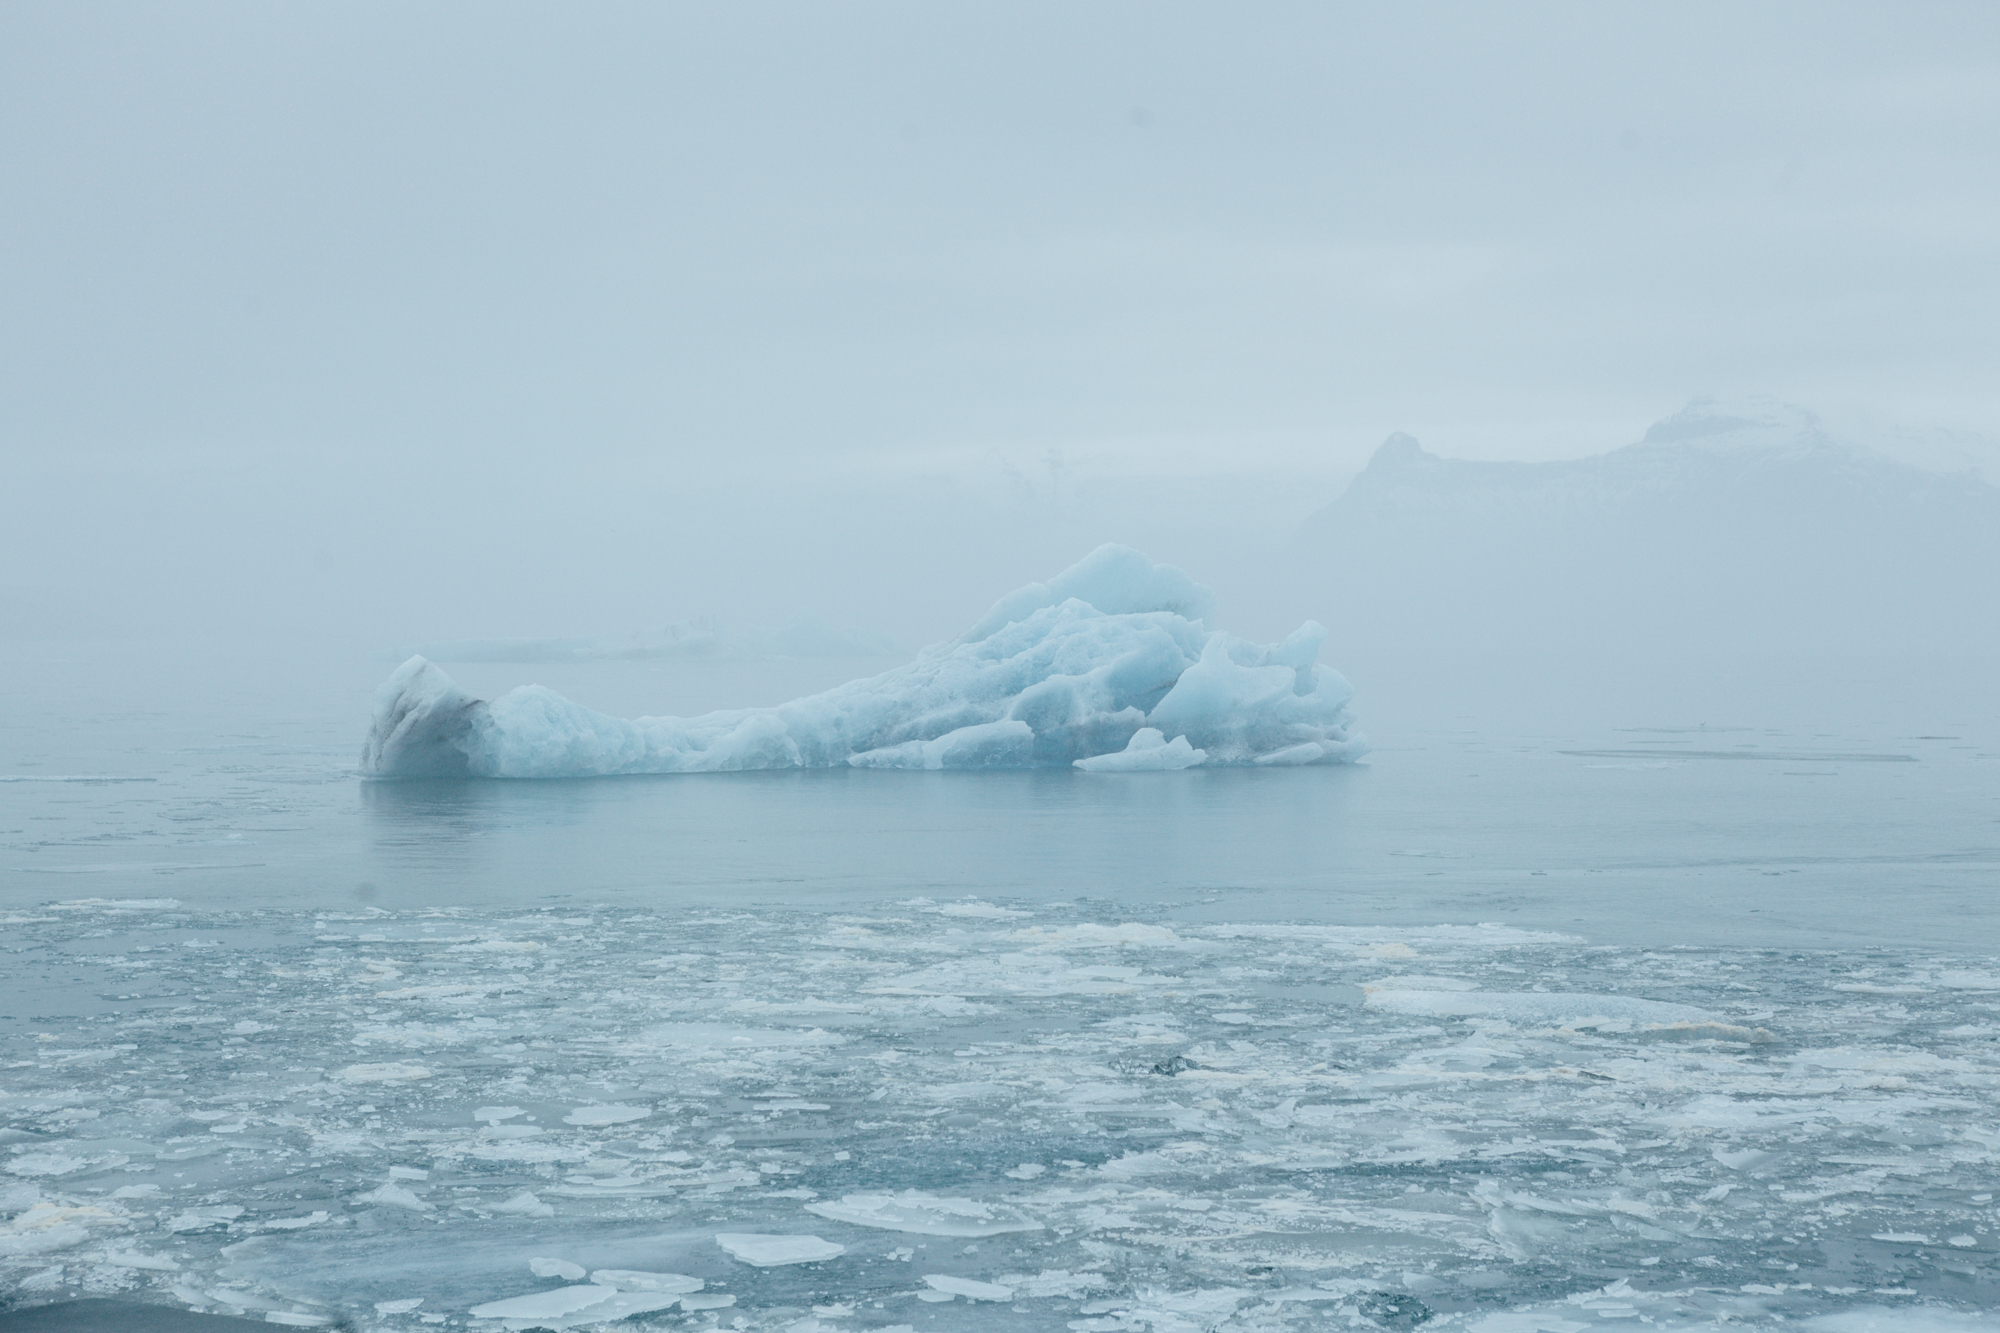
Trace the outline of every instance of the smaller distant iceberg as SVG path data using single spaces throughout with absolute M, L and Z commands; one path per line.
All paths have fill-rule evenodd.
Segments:
M 535 779 L 839 766 L 942 770 L 1071 766 L 1097 773 L 1169 771 L 1197 766 L 1330 764 L 1354 760 L 1368 749 L 1352 728 L 1349 682 L 1317 659 L 1326 631 L 1310 620 L 1278 645 L 1257 645 L 1205 626 L 1213 594 L 1175 567 L 1155 564 L 1129 548 L 1106 544 L 1049 582 L 1031 584 L 1007 595 L 962 636 L 926 649 L 911 664 L 777 707 L 721 711 L 697 717 L 611 718 L 532 684 L 487 702 L 467 696 L 437 665 L 413 655 L 380 688 L 362 758 L 363 775 L 381 779 L 457 776 Z

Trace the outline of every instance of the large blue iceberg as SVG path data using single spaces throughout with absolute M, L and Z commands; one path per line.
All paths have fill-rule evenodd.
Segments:
M 1326 764 L 1354 760 L 1368 748 L 1352 729 L 1349 682 L 1316 660 L 1326 630 L 1309 620 L 1280 644 L 1261 646 L 1204 626 L 1213 595 L 1175 567 L 1155 564 L 1129 548 L 1106 544 L 1048 583 L 1030 584 L 1001 599 L 975 626 L 897 669 L 775 707 L 720 711 L 697 717 L 611 718 L 538 686 L 523 686 L 489 702 L 469 697 L 435 664 L 413 656 L 380 688 L 362 759 L 363 774 L 375 778 L 458 776 L 534 779 L 838 766 L 922 769 L 1022 768 L 1073 765 L 1086 771 L 1124 772 L 1224 765 Z

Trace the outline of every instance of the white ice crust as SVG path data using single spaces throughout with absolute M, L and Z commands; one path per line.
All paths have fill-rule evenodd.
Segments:
M 1213 595 L 1175 567 L 1155 564 L 1129 548 L 1106 544 L 1054 579 L 1012 592 L 963 635 L 925 650 L 907 666 L 773 708 L 718 711 L 698 717 L 611 718 L 532 684 L 490 701 L 474 699 L 423 657 L 411 657 L 379 688 L 361 771 L 373 778 L 448 776 L 551 778 L 837 766 L 922 769 L 1022 768 L 1071 765 L 1095 772 L 1159 771 L 1206 765 L 1335 763 L 1358 758 L 1368 747 L 1353 731 L 1347 680 L 1316 661 L 1326 630 L 1309 620 L 1280 644 L 1261 646 L 1204 626 Z

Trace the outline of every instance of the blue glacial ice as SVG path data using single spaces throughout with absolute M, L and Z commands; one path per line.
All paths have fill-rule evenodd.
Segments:
M 1336 763 L 1358 758 L 1367 748 L 1353 729 L 1348 681 L 1316 660 L 1326 631 L 1309 620 L 1278 645 L 1256 645 L 1205 625 L 1213 594 L 1181 571 L 1121 546 L 1104 545 L 1050 582 L 1030 584 L 1004 597 L 963 635 L 925 650 L 911 664 L 777 707 L 719 711 L 696 717 L 611 718 L 533 684 L 488 701 L 471 698 L 434 664 L 413 656 L 380 688 L 361 764 L 365 775 L 378 778 L 449 776 L 546 778 L 839 766 L 918 769 L 1020 768 L 1071 765 L 1097 772 L 1164 771 L 1199 765 Z

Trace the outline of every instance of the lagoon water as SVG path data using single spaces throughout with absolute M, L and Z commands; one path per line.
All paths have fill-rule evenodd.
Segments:
M 1999 1302 L 2000 742 L 1979 689 L 1904 690 L 1862 673 L 1732 691 L 1711 678 L 1511 711 L 1364 678 L 1357 709 L 1377 751 L 1354 767 L 1154 774 L 815 772 L 528 783 L 362 784 L 354 769 L 371 689 L 390 664 L 230 645 L 64 645 L 10 649 L 0 794 L 5 1279 L 13 1304 L 108 1292 L 313 1327 L 574 1327 L 629 1315 L 634 1327 L 1151 1329 L 1373 1327 L 1515 1331 L 1813 1321 L 1821 1328 L 1973 1328 Z M 779 701 L 885 664 L 787 661 L 453 667 L 482 693 L 534 679 L 617 715 Z

